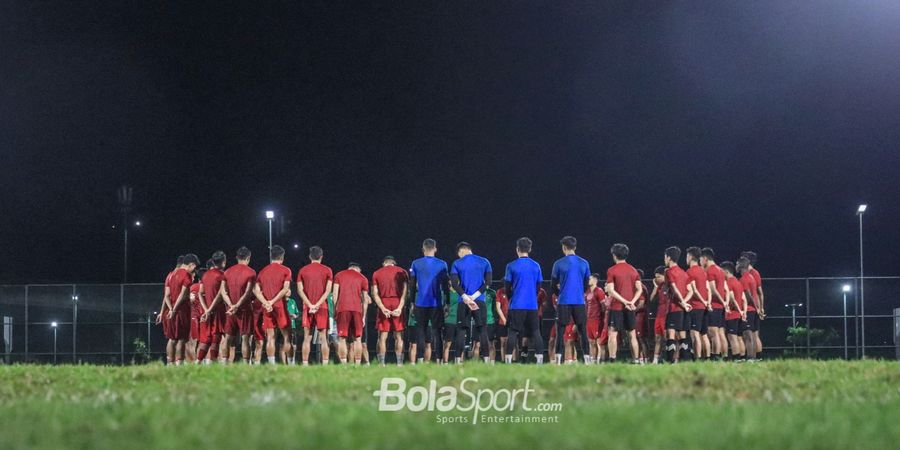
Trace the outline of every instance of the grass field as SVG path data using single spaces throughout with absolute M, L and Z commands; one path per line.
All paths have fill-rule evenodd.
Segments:
M 266 448 L 472 448 L 643 448 L 897 448 L 900 438 L 900 362 L 867 361 L 861 362 L 772 361 L 756 364 L 685 364 L 674 366 L 487 366 L 477 363 L 458 366 L 355 367 L 351 366 L 277 367 L 192 367 L 0 366 L 0 448 Z M 468 413 L 409 412 L 378 412 L 378 399 L 372 395 L 384 377 L 403 377 L 410 386 L 436 380 L 439 385 L 457 385 L 464 377 L 477 377 L 477 389 L 518 388 L 529 380 L 534 402 L 562 403 L 560 412 L 528 413 L 533 416 L 559 416 L 556 424 L 438 424 L 438 416 L 472 416 Z M 495 416 L 525 414 L 519 410 L 509 413 L 484 413 Z

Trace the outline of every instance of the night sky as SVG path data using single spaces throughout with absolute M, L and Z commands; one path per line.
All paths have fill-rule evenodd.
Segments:
M 322 1 L 290 6 L 227 6 L 227 2 L 2 2 L 0 16 L 0 283 L 121 281 L 122 240 L 115 189 L 124 183 L 134 187 L 134 219 L 144 224 L 131 232 L 131 281 L 161 282 L 179 253 L 196 252 L 204 261 L 214 251 L 250 246 L 260 267 L 268 240 L 264 210 L 276 210 L 275 242 L 290 247 L 287 262 L 294 270 L 304 262 L 308 245 L 323 245 L 327 263 L 338 269 L 355 259 L 369 272 L 389 253 L 408 266 L 426 236 L 439 240 L 439 256 L 451 261 L 453 244 L 466 239 L 500 271 L 514 256 L 514 240 L 526 234 L 536 241 L 534 255 L 547 269 L 559 255 L 559 237 L 572 233 L 595 271 L 606 271 L 612 242 L 629 243 L 635 264 L 649 271 L 660 264 L 665 246 L 712 246 L 727 260 L 746 248 L 759 252 L 763 276 L 851 275 L 858 271 L 857 204 L 871 205 L 865 217 L 868 274 L 896 275 L 900 248 L 900 2 L 778 1 L 750 2 L 417 2 L 345 7 Z

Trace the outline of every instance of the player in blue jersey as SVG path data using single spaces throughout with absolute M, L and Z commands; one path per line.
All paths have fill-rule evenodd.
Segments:
M 416 260 L 411 264 L 409 285 L 415 298 L 415 306 L 413 310 L 415 315 L 416 326 L 416 360 L 421 363 L 424 359 L 424 351 L 426 346 L 425 337 L 427 325 L 431 323 L 432 341 L 432 348 L 437 349 L 442 349 L 442 328 L 443 322 L 442 291 L 449 291 L 449 282 L 447 262 L 435 257 L 437 249 L 435 239 L 424 239 L 422 246 L 423 257 Z M 438 350 L 437 363 L 441 363 L 440 350 Z
M 517 240 L 516 247 L 518 259 L 507 265 L 504 280 L 504 287 L 510 298 L 508 324 L 508 336 L 506 341 L 505 358 L 505 363 L 512 363 L 513 353 L 521 333 L 531 336 L 531 343 L 535 353 L 537 364 L 543 364 L 543 341 L 540 331 L 540 320 L 538 314 L 538 294 L 541 288 L 542 276 L 540 265 L 528 256 L 532 247 L 532 241 L 525 236 Z
M 450 278 L 452 287 L 460 296 L 457 312 L 457 330 L 455 343 L 457 363 L 462 363 L 465 343 L 465 329 L 471 320 L 474 319 L 474 331 L 473 340 L 477 338 L 480 344 L 480 355 L 486 363 L 490 362 L 490 346 L 487 325 L 487 306 L 485 302 L 485 293 L 491 282 L 492 268 L 488 260 L 472 253 L 471 245 L 465 242 L 460 242 L 457 246 L 457 254 L 459 259 L 454 262 L 450 271 Z
M 564 340 L 566 325 L 573 320 L 579 336 L 581 352 L 585 363 L 590 364 L 591 360 L 586 330 L 586 312 L 584 300 L 586 294 L 589 290 L 589 280 L 591 273 L 588 262 L 575 254 L 577 243 L 576 237 L 564 236 L 560 242 L 564 256 L 554 263 L 551 276 L 553 293 L 558 293 L 557 337 L 556 360 L 557 364 L 561 364 L 564 348 Z

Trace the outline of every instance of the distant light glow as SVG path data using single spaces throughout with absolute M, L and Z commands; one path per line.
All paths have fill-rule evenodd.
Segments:
M 860 205 L 859 205 L 857 213 L 860 214 L 866 212 L 867 208 L 867 204 L 862 204 Z
M 293 243 L 293 248 L 295 249 L 299 249 L 300 247 L 300 245 L 296 243 L 294 245 Z
M 51 327 L 56 328 L 58 325 L 59 324 L 55 321 L 54 321 L 52 322 L 51 323 Z
M 269 219 L 273 219 L 274 217 L 274 211 L 271 210 L 267 210 L 265 213 L 266 218 Z
M 141 221 L 136 221 L 135 224 L 135 226 L 140 227 L 142 225 Z
M 842 287 L 842 291 L 845 293 L 850 292 L 851 290 L 851 286 L 848 284 L 844 284 Z

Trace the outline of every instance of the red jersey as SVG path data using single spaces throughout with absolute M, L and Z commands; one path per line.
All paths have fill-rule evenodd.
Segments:
M 336 308 L 336 312 L 352 311 L 353 312 L 362 312 L 362 292 L 368 292 L 369 288 L 369 284 L 367 278 L 357 271 L 350 269 L 346 269 L 336 274 L 333 283 L 340 286 L 337 299 L 335 299 Z
M 684 311 L 678 299 L 677 295 L 673 289 L 676 289 L 683 296 L 687 296 L 687 287 L 690 281 L 690 278 L 685 271 L 676 265 L 666 269 L 665 273 L 666 277 L 666 281 L 670 286 L 670 291 L 669 312 L 675 312 Z
M 303 283 L 303 291 L 310 303 L 315 304 L 325 294 L 328 281 L 333 281 L 333 274 L 332 269 L 325 265 L 320 263 L 310 263 L 300 269 L 297 275 L 297 281 Z M 327 302 L 322 304 L 327 305 Z
M 606 296 L 603 290 L 598 287 L 591 292 L 585 294 L 585 301 L 587 317 L 588 320 L 601 320 L 602 314 L 601 307 L 601 303 L 605 298 Z
M 538 293 L 538 315 L 540 319 L 545 313 L 550 316 L 554 315 L 554 305 L 549 302 L 548 299 L 547 292 L 541 287 Z
M 693 309 L 705 309 L 704 301 L 709 298 L 709 291 L 706 284 L 708 277 L 706 271 L 699 265 L 693 265 L 688 268 L 686 272 L 691 282 L 695 282 L 695 294 L 691 299 L 689 303 Z
M 716 292 L 720 295 L 723 300 L 726 298 L 726 288 L 725 290 L 726 279 L 725 272 L 717 264 L 711 264 L 706 270 L 708 279 L 711 281 Z M 713 292 L 712 299 L 712 305 L 713 309 L 724 309 L 724 304 L 716 296 Z
M 754 276 L 748 272 L 745 272 L 740 279 L 742 286 L 745 291 L 749 291 L 749 302 L 747 305 L 747 312 L 755 312 L 758 301 L 758 294 L 756 280 Z
M 186 269 L 182 268 L 176 270 L 169 279 L 167 285 L 170 291 L 170 303 L 174 306 L 177 302 L 182 289 L 187 288 L 189 289 L 192 282 L 192 276 Z M 178 306 L 177 313 L 182 314 L 190 314 L 191 305 L 188 297 Z
M 633 299 L 635 292 L 635 283 L 640 280 L 639 274 L 635 268 L 626 262 L 621 262 L 614 265 L 607 270 L 607 284 L 612 283 L 616 292 L 629 302 Z M 610 307 L 611 311 L 619 311 L 624 310 L 624 304 L 616 299 L 612 299 Z
M 164 289 L 168 286 L 173 275 L 177 269 L 176 270 L 170 271 L 167 275 L 165 279 L 164 285 Z M 164 314 L 168 310 L 167 306 L 163 303 L 161 312 Z M 170 298 L 171 296 L 173 294 L 170 294 Z
M 222 284 L 225 280 L 224 272 L 217 267 L 208 270 L 203 276 L 201 280 L 201 283 L 203 287 L 203 298 L 205 306 L 208 307 L 212 304 L 218 294 Z M 220 299 L 218 303 L 215 307 L 216 310 L 224 309 L 225 307 L 224 301 Z
M 641 312 L 646 311 L 646 300 L 649 293 L 646 285 L 641 281 L 642 287 L 642 292 L 636 305 L 637 307 L 636 311 Z
M 508 320 L 508 313 L 510 300 L 508 296 L 504 287 L 497 290 L 495 300 L 503 314 Z M 506 322 L 504 322 L 500 325 L 506 325 Z
M 271 263 L 260 271 L 257 277 L 257 281 L 260 287 L 263 297 L 268 301 L 272 301 L 283 288 L 285 282 L 290 282 L 292 278 L 292 274 L 290 269 L 282 264 L 278 263 Z
M 730 291 L 734 294 L 735 299 L 741 310 L 745 309 L 746 305 L 743 299 L 743 286 L 740 280 L 736 277 L 727 278 L 727 284 Z M 726 320 L 734 320 L 740 318 L 740 312 L 731 305 L 729 305 L 730 308 L 725 317 Z
M 203 309 L 200 304 L 200 294 L 199 296 L 200 288 L 200 283 L 195 283 L 190 286 L 190 290 L 189 297 L 191 308 L 191 319 L 199 319 L 203 313 Z
M 758 287 L 762 287 L 762 281 L 760 273 L 754 268 L 751 268 L 749 272 L 754 278 Z
M 662 316 L 666 316 L 669 310 L 669 305 L 670 301 L 669 294 L 669 287 L 667 283 L 657 283 L 654 281 L 657 287 L 657 292 L 658 304 L 656 313 L 657 317 Z
M 389 265 L 381 268 L 375 271 L 372 276 L 372 285 L 377 286 L 380 298 L 400 298 L 402 293 L 404 284 L 408 284 L 409 276 L 407 271 L 395 265 Z
M 224 273 L 226 284 L 226 289 L 233 304 L 236 304 L 246 294 L 248 290 L 252 291 L 254 285 L 256 280 L 256 272 L 248 265 L 239 263 L 227 269 Z M 239 311 L 246 311 L 250 305 L 254 295 L 250 294 L 250 298 L 239 307 Z

